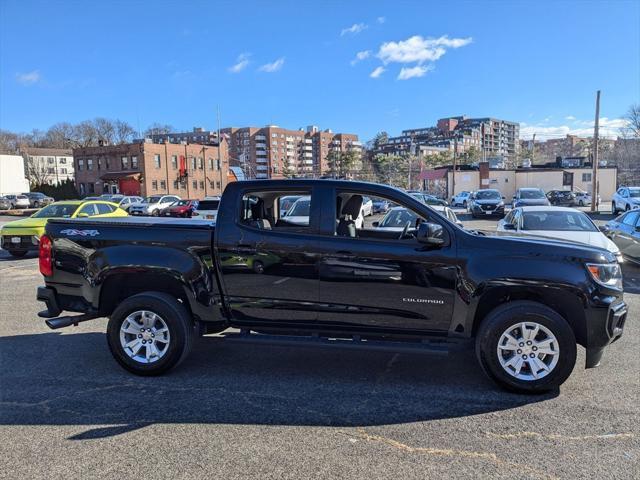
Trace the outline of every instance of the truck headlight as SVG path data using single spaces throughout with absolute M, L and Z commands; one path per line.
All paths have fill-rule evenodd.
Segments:
M 619 289 L 622 290 L 622 275 L 620 266 L 616 263 L 612 264 L 594 264 L 588 263 L 586 266 L 592 277 L 596 282 L 602 285 Z

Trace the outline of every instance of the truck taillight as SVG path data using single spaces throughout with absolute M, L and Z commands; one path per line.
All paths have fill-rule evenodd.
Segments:
M 40 238 L 39 253 L 39 269 L 42 275 L 47 276 L 52 276 L 53 273 L 52 268 L 52 244 L 51 240 L 48 236 L 44 235 Z

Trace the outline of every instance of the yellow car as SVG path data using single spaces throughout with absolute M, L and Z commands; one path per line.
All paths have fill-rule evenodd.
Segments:
M 10 222 L 4 225 L 0 231 L 0 246 L 15 257 L 22 257 L 29 251 L 38 250 L 40 237 L 44 234 L 46 224 L 49 218 L 73 218 L 96 217 L 127 217 L 128 213 L 112 202 L 93 200 L 88 201 L 78 200 L 73 201 L 59 201 L 46 206 L 27 218 Z

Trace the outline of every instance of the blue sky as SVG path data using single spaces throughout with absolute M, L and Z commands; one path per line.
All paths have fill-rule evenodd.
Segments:
M 322 128 L 357 133 L 366 141 L 381 129 L 397 135 L 401 129 L 433 125 L 438 118 L 451 115 L 490 116 L 522 122 L 525 136 L 537 131 L 538 139 L 573 132 L 590 133 L 594 115 L 595 90 L 602 89 L 602 113 L 604 127 L 614 133 L 620 118 L 632 103 L 640 102 L 640 2 L 534 2 L 478 1 L 474 2 L 290 1 L 235 2 L 175 1 L 49 1 L 1 0 L 0 5 L 0 128 L 17 131 L 44 129 L 59 121 L 75 122 L 99 116 L 123 119 L 142 129 L 155 121 L 187 130 L 194 126 L 216 127 L 216 105 L 220 107 L 223 126 L 260 126 L 271 123 L 294 129 L 314 123 Z

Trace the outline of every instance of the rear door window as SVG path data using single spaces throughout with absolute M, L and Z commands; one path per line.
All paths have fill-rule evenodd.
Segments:
M 311 189 L 293 192 L 279 191 L 261 191 L 247 192 L 242 197 L 239 222 L 244 225 L 254 228 L 265 230 L 311 233 L 317 229 L 319 213 L 315 213 Z M 282 197 L 295 195 L 299 197 L 287 210 L 282 209 Z
M 640 212 L 635 211 L 631 211 L 624 216 L 622 220 L 622 223 L 629 226 L 634 226 L 636 225 L 638 221 L 638 217 L 640 216 Z
M 110 205 L 106 204 L 97 204 L 96 206 L 99 214 L 101 215 L 106 214 L 112 213 L 114 210 Z

